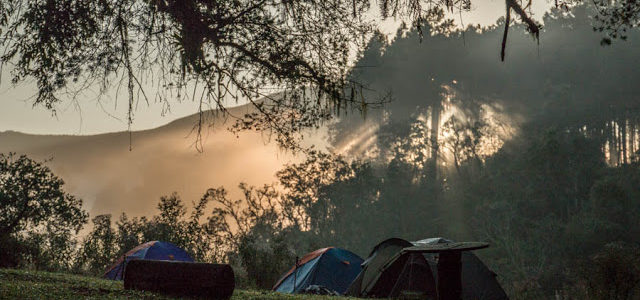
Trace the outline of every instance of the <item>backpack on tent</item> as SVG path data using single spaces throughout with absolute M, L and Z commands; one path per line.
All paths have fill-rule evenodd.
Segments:
M 273 290 L 278 292 L 287 293 L 299 293 L 305 291 L 308 287 L 313 285 L 322 287 L 336 292 L 342 294 L 346 291 L 353 279 L 360 273 L 363 260 L 357 255 L 347 250 L 333 247 L 330 247 L 317 250 L 307 254 L 298 261 L 297 265 L 292 267 L 289 271 L 284 274 L 278 282 L 274 285 Z
M 124 271 L 127 263 L 132 260 L 136 259 L 153 260 L 165 260 L 174 261 L 193 262 L 194 260 L 188 255 L 186 251 L 168 242 L 156 241 L 151 241 L 140 245 L 132 249 L 117 259 L 115 263 L 106 270 L 103 277 L 114 280 L 122 280 L 124 275 Z
M 364 262 L 362 271 L 347 290 L 346 295 L 358 297 L 402 297 L 406 298 L 413 297 L 437 299 L 436 289 L 437 283 L 437 254 L 431 253 L 418 253 L 404 250 L 411 247 L 447 243 L 452 241 L 440 238 L 427 239 L 411 243 L 403 239 L 393 238 L 384 241 L 374 247 L 368 258 Z M 471 251 L 462 252 L 461 264 L 462 299 L 493 299 L 497 300 L 508 299 L 504 291 L 496 280 L 494 272 L 490 271 Z

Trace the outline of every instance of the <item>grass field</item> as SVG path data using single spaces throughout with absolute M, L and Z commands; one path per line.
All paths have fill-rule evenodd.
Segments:
M 7 269 L 0 269 L 0 299 L 177 299 L 158 294 L 147 292 L 124 290 L 122 282 L 69 274 Z M 293 300 L 306 299 L 312 300 L 349 299 L 344 297 L 337 297 L 302 295 L 288 295 L 264 291 L 248 291 L 236 289 L 232 299 L 289 299 Z

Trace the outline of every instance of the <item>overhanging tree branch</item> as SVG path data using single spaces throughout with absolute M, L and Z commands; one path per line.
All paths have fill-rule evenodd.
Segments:
M 539 40 L 539 33 L 541 25 L 540 25 L 528 16 L 526 12 L 522 8 L 515 0 L 506 0 L 506 6 L 505 27 L 502 41 L 501 46 L 501 60 L 504 61 L 505 57 L 505 53 L 508 31 L 511 21 L 511 10 L 513 10 L 527 26 L 527 31 L 534 36 L 535 40 Z

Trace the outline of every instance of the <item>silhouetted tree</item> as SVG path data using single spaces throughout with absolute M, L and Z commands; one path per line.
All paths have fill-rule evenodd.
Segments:
M 73 241 L 72 234 L 77 233 L 87 221 L 87 214 L 82 208 L 82 201 L 64 191 L 63 187 L 64 181 L 53 174 L 48 167 L 23 155 L 19 156 L 13 153 L 0 154 L 0 244 L 11 245 L 19 245 L 23 249 L 8 249 L 0 246 L 0 257 L 5 256 L 15 257 L 17 252 L 19 261 L 13 263 L 32 264 L 39 268 L 54 268 L 65 265 L 68 261 Z
M 203 218 L 206 207 L 210 200 L 209 196 L 202 197 L 198 202 L 194 202 L 189 215 L 181 199 L 176 192 L 170 195 L 161 197 L 158 203 L 158 214 L 151 217 L 129 218 L 124 212 L 115 224 L 111 221 L 111 215 L 101 215 L 94 217 L 92 230 L 84 239 L 77 253 L 74 267 L 76 271 L 87 272 L 94 274 L 100 274 L 120 256 L 135 247 L 143 243 L 156 240 L 171 242 L 184 249 L 197 261 L 204 261 L 215 262 L 224 259 L 216 251 L 222 246 L 215 243 L 218 241 L 211 231 L 209 222 Z
M 102 274 L 108 266 L 114 263 L 114 259 L 120 255 L 119 250 L 116 246 L 116 234 L 112 227 L 111 215 L 98 215 L 92 219 L 93 225 L 93 229 L 85 239 L 83 244 L 80 249 L 76 259 L 74 268 L 77 270 L 85 269 L 89 272 L 95 274 Z
M 281 143 L 288 144 L 293 134 L 303 127 L 315 126 L 331 112 L 332 108 L 350 102 L 342 93 L 351 49 L 357 50 L 370 26 L 363 14 L 368 8 L 369 0 L 294 1 L 266 0 L 226 1 L 176 0 L 76 1 L 2 1 L 0 8 L 0 44 L 5 48 L 0 62 L 14 64 L 13 83 L 34 79 L 39 89 L 34 103 L 52 110 L 74 90 L 78 91 L 95 84 L 103 94 L 109 88 L 123 86 L 128 90 L 129 122 L 133 120 L 133 108 L 138 95 L 147 101 L 155 99 L 170 102 L 177 91 L 178 101 L 188 95 L 200 103 L 201 112 L 211 106 L 224 110 L 230 100 L 244 99 L 252 102 L 257 112 L 243 116 L 232 116 L 240 119 L 236 126 L 241 129 L 273 130 Z M 256 101 L 267 96 L 267 101 Z M 157 88 L 156 96 L 150 93 Z

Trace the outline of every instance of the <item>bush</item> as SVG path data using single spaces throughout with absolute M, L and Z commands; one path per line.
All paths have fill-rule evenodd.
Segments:
M 21 253 L 25 253 L 25 247 L 20 241 L 13 237 L 9 236 L 0 237 L 0 253 L 3 255 L 0 255 L 0 268 L 15 268 L 19 266 L 21 259 Z
M 295 264 L 295 255 L 292 251 L 287 240 L 283 234 L 276 234 L 266 235 L 253 233 L 243 238 L 238 250 L 238 254 L 242 264 L 247 273 L 248 277 L 253 281 L 258 288 L 265 289 L 271 289 L 280 277 L 282 273 Z
M 578 286 L 589 299 L 600 299 L 625 300 L 640 296 L 640 248 L 617 242 L 605 245 L 603 249 L 593 256 L 588 260 L 582 262 L 577 269 L 579 273 L 578 278 Z

